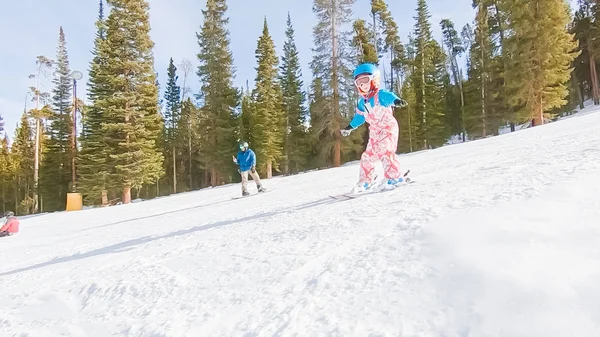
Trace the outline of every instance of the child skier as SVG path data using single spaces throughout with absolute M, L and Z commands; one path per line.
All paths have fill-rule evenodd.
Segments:
M 381 160 L 384 168 L 384 175 L 386 179 L 383 183 L 391 187 L 403 181 L 402 176 L 396 154 L 399 129 L 397 121 L 393 114 L 393 106 L 405 107 L 407 103 L 392 92 L 380 89 L 380 73 L 378 67 L 372 64 L 366 63 L 358 66 L 354 72 L 354 82 L 358 92 L 361 97 L 358 101 L 355 115 L 348 125 L 341 132 L 343 136 L 348 136 L 352 131 L 366 122 L 369 124 L 369 139 L 366 150 L 361 156 L 360 164 L 359 183 L 353 188 L 352 193 L 361 192 L 373 186 L 374 164 L 375 160 Z M 381 188 L 387 188 L 383 184 Z
M 0 237 L 4 237 L 13 235 L 19 232 L 19 222 L 17 218 L 15 217 L 13 212 L 9 211 L 8 211 L 4 213 L 4 217 L 5 219 L 4 223 L 0 228 Z
M 265 190 L 261 184 L 260 178 L 256 170 L 256 158 L 255 154 L 249 147 L 247 142 L 241 142 L 239 145 L 239 149 L 237 157 L 233 157 L 233 162 L 240 166 L 239 172 L 240 172 L 242 180 L 242 196 L 248 196 L 249 194 L 247 190 L 248 174 L 250 174 L 256 184 L 259 193 L 265 192 Z

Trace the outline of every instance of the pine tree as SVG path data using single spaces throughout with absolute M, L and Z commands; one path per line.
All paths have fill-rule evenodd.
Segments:
M 600 105 L 600 90 L 598 87 L 598 80 L 597 61 L 600 56 L 600 41 L 596 38 L 600 33 L 600 6 L 597 2 L 585 1 L 581 1 L 579 8 L 575 13 L 573 20 L 570 27 L 570 32 L 573 33 L 579 42 L 579 49 L 580 53 L 573 62 L 574 68 L 572 75 L 574 89 L 577 91 L 577 99 L 583 108 L 583 95 L 587 94 L 592 98 L 595 105 Z
M 416 96 L 416 139 L 418 146 L 424 149 L 440 144 L 442 138 L 446 132 L 445 127 L 441 121 L 444 117 L 445 108 L 441 102 L 445 100 L 440 94 L 444 92 L 442 80 L 445 70 L 446 57 L 438 43 L 432 37 L 431 26 L 429 22 L 430 14 L 425 0 L 419 0 L 418 3 L 416 20 L 414 32 L 414 56 L 413 64 L 414 68 L 411 74 L 411 80 Z
M 323 146 L 323 141 L 327 135 L 323 131 L 328 127 L 328 119 L 326 106 L 330 104 L 329 98 L 325 95 L 324 86 L 320 77 L 315 77 L 311 85 L 309 110 L 310 116 L 309 139 L 311 151 L 309 156 L 312 160 L 310 162 L 310 167 L 322 168 L 327 166 L 328 156 L 329 158 L 331 149 Z
M 284 173 L 297 172 L 307 164 L 307 159 L 308 144 L 306 141 L 307 132 L 306 127 L 308 120 L 308 112 L 305 106 L 306 102 L 306 95 L 303 89 L 302 75 L 299 57 L 295 41 L 294 30 L 290 16 L 288 12 L 286 35 L 286 40 L 283 47 L 283 54 L 281 59 L 280 74 L 280 81 L 283 94 L 283 106 L 285 111 L 287 131 L 284 141 L 284 156 L 285 160 Z
M 171 173 L 168 176 L 172 177 L 172 183 L 173 193 L 177 193 L 177 161 L 179 130 L 178 128 L 180 116 L 181 102 L 181 90 L 177 83 L 177 69 L 171 57 L 167 72 L 167 85 L 164 97 L 165 103 L 166 104 L 164 112 L 165 126 L 165 161 L 167 173 Z
M 277 80 L 278 59 L 276 53 L 274 43 L 269 33 L 267 22 L 265 17 L 262 34 L 258 41 L 256 51 L 257 71 L 253 93 L 252 124 L 252 136 L 255 141 L 253 147 L 256 153 L 258 165 L 269 179 L 272 175 L 272 171 L 283 154 L 284 133 L 287 127 L 282 104 L 283 100 L 281 89 Z
M 14 204 L 11 204 L 11 201 L 14 200 L 14 173 L 9 148 L 9 144 L 8 137 L 9 136 L 5 135 L 1 142 L 0 163 L 0 196 L 1 200 L 0 205 L 0 209 L 3 213 L 8 210 L 14 210 Z
M 390 63 L 390 90 L 395 91 L 399 91 L 402 86 L 402 78 L 404 74 L 406 65 L 405 53 L 404 46 L 400 39 L 398 31 L 398 26 L 393 17 L 385 1 L 381 0 L 371 0 L 371 11 L 376 21 L 379 21 L 384 37 L 384 45 L 381 51 L 390 53 L 389 59 Z M 396 79 L 397 85 L 393 84 Z
M 467 71 L 468 79 L 465 83 L 465 111 L 464 118 L 465 128 L 471 139 L 497 134 L 501 125 L 512 119 L 512 111 L 506 99 L 507 89 L 504 82 L 505 55 L 499 50 L 502 46 L 497 43 L 495 35 L 503 35 L 495 32 L 501 31 L 495 21 L 498 14 L 494 14 L 495 9 L 484 1 L 474 3 L 477 9 L 476 14 L 474 32 L 469 31 L 469 27 L 464 29 L 462 34 L 469 47 L 469 53 Z
M 352 40 L 352 45 L 355 49 L 357 53 L 357 58 L 359 59 L 359 63 L 371 63 L 379 66 L 379 61 L 375 45 L 373 44 L 374 38 L 374 32 L 368 29 L 365 20 L 359 19 L 353 23 L 354 36 Z
M 452 76 L 454 81 L 454 85 L 458 88 L 458 94 L 460 101 L 460 110 L 457 114 L 455 111 L 449 111 L 454 117 L 451 121 L 453 125 L 453 133 L 460 132 L 463 143 L 466 139 L 466 131 L 464 121 L 465 102 L 463 82 L 462 72 L 458 64 L 458 59 L 465 51 L 462 41 L 454 27 L 454 23 L 448 19 L 443 19 L 440 23 L 442 31 L 444 43 L 448 51 Z M 453 94 L 452 90 L 448 94 Z
M 101 45 L 105 63 L 102 72 L 108 76 L 104 89 L 112 97 L 102 97 L 94 103 L 103 111 L 102 130 L 109 155 L 108 164 L 115 169 L 111 173 L 112 187 L 122 189 L 122 203 L 131 203 L 131 188 L 140 188 L 145 184 L 154 184 L 163 173 L 162 168 L 163 158 L 157 144 L 162 126 L 157 104 L 158 100 L 158 89 L 156 85 L 156 77 L 153 67 L 152 42 L 149 35 L 148 3 L 144 0 L 108 0 L 111 10 L 106 22 L 106 40 Z
M 431 60 L 433 68 L 428 85 L 429 89 L 427 100 L 430 110 L 428 111 L 427 136 L 427 141 L 429 146 L 436 147 L 442 146 L 451 135 L 451 129 L 447 123 L 449 110 L 453 107 L 447 105 L 453 101 L 447 97 L 447 93 L 451 90 L 450 85 L 450 75 L 447 69 L 447 56 L 440 45 L 434 41 L 432 48 Z
M 35 122 L 34 149 L 34 165 L 33 178 L 34 184 L 31 211 L 36 214 L 39 210 L 40 199 L 39 190 L 39 171 L 42 151 L 43 133 L 43 120 L 50 116 L 51 110 L 48 104 L 50 97 L 50 93 L 42 91 L 41 82 L 42 76 L 48 78 L 48 72 L 52 67 L 54 61 L 43 55 L 36 56 L 36 73 L 29 76 L 29 78 L 36 78 L 36 87 L 30 87 L 30 91 L 35 98 L 35 107 L 28 112 Z
M 178 143 L 181 147 L 181 163 L 180 168 L 183 175 L 187 176 L 186 182 L 188 191 L 194 189 L 194 181 L 199 181 L 198 174 L 201 168 L 198 165 L 197 155 L 203 144 L 206 140 L 206 135 L 198 132 L 200 123 L 199 116 L 199 109 L 192 103 L 190 96 L 181 104 L 181 112 L 177 127 L 178 131 Z M 196 184 L 202 186 L 204 184 Z M 183 186 L 180 190 L 184 190 Z
M 241 107 L 240 130 L 240 140 L 244 140 L 250 144 L 254 144 L 253 133 L 252 131 L 253 123 L 252 119 L 254 115 L 253 106 L 253 101 L 252 94 L 247 86 L 246 90 L 243 93 L 241 101 Z
M 201 32 L 197 34 L 200 51 L 197 56 L 200 64 L 197 73 L 200 79 L 201 89 L 197 98 L 203 102 L 202 111 L 207 117 L 206 124 L 201 124 L 205 131 L 207 137 L 202 154 L 203 164 L 210 173 L 210 182 L 213 187 L 219 184 L 225 177 L 234 175 L 236 167 L 231 160 L 231 154 L 235 146 L 239 129 L 239 123 L 235 109 L 239 106 L 240 94 L 233 85 L 234 71 L 232 54 L 229 48 L 229 34 L 226 28 L 229 19 L 224 17 L 228 7 L 225 0 L 207 0 L 207 8 L 203 11 L 204 21 Z
M 328 99 L 329 103 L 323 107 L 322 116 L 324 120 L 324 127 L 318 130 L 323 134 L 320 141 L 321 151 L 331 156 L 333 166 L 340 166 L 342 159 L 342 138 L 339 130 L 355 110 L 356 96 L 353 91 L 352 65 L 356 63 L 351 54 L 349 46 L 351 40 L 349 36 L 351 32 L 342 30 L 345 26 L 349 24 L 352 16 L 352 10 L 355 0 L 313 0 L 313 11 L 316 15 L 318 22 L 313 29 L 314 51 L 311 67 L 314 77 L 319 78 L 324 90 L 324 94 Z M 350 145 L 351 140 L 345 139 L 345 145 Z
M 34 187 L 33 175 L 34 171 L 34 131 L 31 126 L 27 113 L 23 113 L 20 122 L 16 127 L 14 141 L 11 147 L 11 160 L 15 174 L 15 212 L 22 214 L 30 214 L 33 204 L 32 192 Z
M 568 92 L 566 83 L 569 79 L 572 61 L 577 55 L 574 51 L 576 47 L 573 36 L 568 32 L 566 27 L 569 22 L 569 13 L 568 4 L 563 0 L 536 0 L 525 2 L 517 0 L 506 0 L 511 8 L 509 15 L 509 28 L 513 34 L 506 40 L 506 47 L 511 56 L 510 63 L 506 75 L 507 84 L 512 91 L 511 102 L 517 109 L 519 121 L 531 120 L 534 126 L 543 124 L 545 115 L 550 109 L 564 105 Z
M 45 147 L 44 158 L 40 171 L 41 189 L 44 200 L 44 209 L 50 211 L 64 210 L 66 206 L 66 198 L 72 178 L 72 132 L 73 128 L 72 117 L 72 81 L 69 77 L 70 73 L 68 57 L 64 32 L 61 25 L 59 32 L 59 42 L 57 52 L 56 75 L 53 82 L 54 86 L 53 93 L 53 111 L 48 120 L 49 126 L 47 143 Z
M 82 121 L 81 150 L 78 156 L 78 182 L 87 203 L 96 204 L 101 200 L 102 205 L 108 203 L 108 194 L 110 175 L 114 169 L 109 165 L 108 148 L 105 143 L 105 136 L 102 126 L 104 119 L 104 111 L 99 102 L 111 96 L 107 83 L 110 77 L 105 68 L 106 60 L 105 47 L 103 46 L 106 42 L 106 22 L 104 16 L 103 0 L 99 0 L 99 14 L 96 23 L 97 30 L 92 53 L 93 58 L 90 64 L 88 87 L 88 99 L 90 103 L 83 115 Z

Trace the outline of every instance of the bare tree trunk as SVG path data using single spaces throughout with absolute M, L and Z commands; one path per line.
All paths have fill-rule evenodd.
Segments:
M 123 189 L 122 196 L 122 202 L 123 204 L 127 204 L 131 203 L 131 186 L 128 184 L 126 184 Z
M 38 209 L 38 204 L 39 200 L 38 199 L 39 177 L 39 163 L 40 141 L 40 132 L 41 126 L 40 119 L 36 118 L 35 144 L 34 163 L 34 179 L 33 202 L 33 213 L 37 213 Z
M 581 87 L 578 80 L 575 74 L 575 76 L 572 76 L 572 84 L 575 88 L 576 89 L 578 102 L 580 109 L 584 109 L 584 103 L 583 94 L 581 90 Z
M 268 161 L 267 164 L 267 177 L 268 179 L 272 178 L 272 161 Z
M 210 184 L 212 187 L 217 186 L 217 172 L 215 168 L 213 167 L 211 167 L 211 180 Z
M 289 113 L 289 111 L 285 113 L 288 115 L 286 116 L 285 137 L 284 141 L 285 143 L 285 157 L 284 166 L 283 170 L 285 175 L 289 174 L 290 160 L 290 152 L 289 135 L 289 131 L 288 133 L 290 123 L 289 118 L 290 118 Z
M 188 124 L 188 151 L 189 159 L 188 157 L 189 164 L 188 162 L 189 168 L 189 179 L 190 189 L 193 189 L 193 183 L 192 162 L 192 151 L 191 130 L 191 116 L 188 116 L 189 119 Z
M 461 104 L 461 124 L 462 138 L 462 142 L 466 142 L 466 130 L 464 118 L 465 112 L 465 106 L 464 91 L 462 73 L 459 69 L 459 71 L 458 82 L 460 94 Z M 455 58 L 455 62 L 458 70 L 458 66 Z
M 588 55 L 589 53 L 590 73 L 590 79 L 592 86 L 592 94 L 594 105 L 599 105 L 600 103 L 598 84 L 598 76 L 596 68 L 595 56 L 593 50 L 589 49 Z M 591 42 L 589 37 L 588 39 L 588 49 L 590 45 Z
M 2 178 L 2 212 L 4 213 L 6 210 L 6 203 L 5 196 L 6 198 L 5 189 L 6 189 L 4 175 Z
M 485 102 L 486 92 L 485 90 L 486 78 L 485 66 L 486 68 L 485 59 L 485 54 L 484 43 L 483 38 L 480 42 L 481 46 L 480 51 L 481 49 L 481 62 L 482 66 L 481 79 L 481 112 L 482 132 L 482 136 L 484 139 L 487 135 L 486 106 Z M 484 34 L 480 34 L 481 37 Z
M 108 196 L 108 192 L 105 190 L 103 190 L 102 192 L 101 203 L 102 201 L 102 206 L 107 206 L 109 203 Z
M 408 126 L 409 138 L 409 142 L 410 152 L 413 152 L 413 148 L 412 131 L 412 122 L 411 113 L 410 109 L 407 109 L 408 115 Z
M 538 101 L 535 105 L 534 108 L 534 117 L 532 122 L 532 126 L 536 126 L 545 124 L 544 123 L 543 98 L 541 93 L 540 93 Z
M 427 149 L 427 134 L 428 136 L 427 127 L 427 118 L 426 105 L 425 76 L 425 61 L 424 63 L 425 57 L 424 50 L 422 51 L 421 60 L 421 78 L 422 82 L 421 87 L 422 100 L 423 110 L 423 119 L 422 121 L 424 130 L 423 139 L 423 149 Z
M 173 192 L 174 194 L 177 193 L 177 173 L 176 156 L 175 152 L 176 150 L 174 144 L 172 148 L 173 154 L 172 153 L 173 167 Z
M 340 113 L 339 108 L 339 95 L 338 72 L 337 66 L 338 62 L 337 48 L 338 44 L 337 40 L 336 19 L 336 15 L 335 8 L 337 7 L 336 0 L 332 0 L 332 4 L 333 12 L 331 16 L 332 50 L 332 75 L 333 97 L 333 114 L 332 118 L 334 133 L 335 144 L 333 150 L 333 166 L 337 167 L 341 166 L 341 135 L 338 131 L 340 127 L 339 124 L 339 117 Z

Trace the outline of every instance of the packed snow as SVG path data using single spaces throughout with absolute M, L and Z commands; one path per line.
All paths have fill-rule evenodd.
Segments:
M 507 336 L 511 337 L 600 336 L 600 117 L 600 113 L 593 108 L 565 120 L 496 137 L 400 156 L 400 161 L 416 182 L 394 190 L 339 202 L 328 195 L 350 191 L 358 176 L 358 164 L 263 181 L 270 192 L 235 200 L 242 192 L 236 184 L 126 205 L 75 212 L 40 215 L 23 219 L 19 235 L 0 239 L 0 336 L 142 336 L 146 337 L 213 336 Z

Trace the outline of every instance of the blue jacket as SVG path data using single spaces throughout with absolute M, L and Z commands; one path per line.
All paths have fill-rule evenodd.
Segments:
M 247 171 L 251 169 L 251 167 L 256 166 L 256 156 L 254 152 L 250 149 L 249 149 L 244 152 L 240 151 L 239 151 L 237 155 L 237 162 L 240 167 L 240 171 L 245 172 L 243 171 Z
M 394 93 L 386 90 L 380 89 L 377 95 L 379 105 L 387 108 L 399 104 L 400 98 Z M 365 123 L 365 115 L 357 113 L 354 116 L 350 123 L 349 123 L 352 128 L 355 129 Z M 366 106 L 364 99 L 359 99 L 357 103 L 356 109 L 363 113 L 367 113 L 369 112 Z M 369 102 L 371 106 L 375 106 L 375 97 L 371 97 L 368 102 Z

